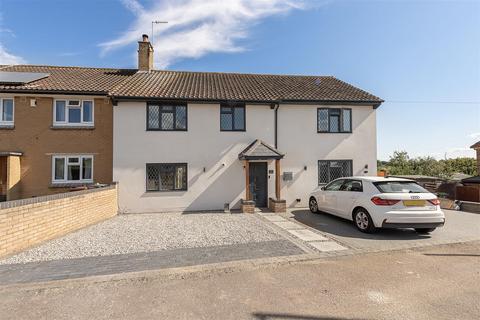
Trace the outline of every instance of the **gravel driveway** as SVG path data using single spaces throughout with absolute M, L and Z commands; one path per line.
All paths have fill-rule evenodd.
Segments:
M 0 264 L 26 263 L 30 262 L 125 254 L 183 248 L 190 248 L 240 244 L 278 240 L 285 239 L 280 235 L 271 229 L 255 215 L 214 213 L 190 214 L 138 214 L 120 215 L 98 224 L 72 233 L 6 259 L 0 260 Z

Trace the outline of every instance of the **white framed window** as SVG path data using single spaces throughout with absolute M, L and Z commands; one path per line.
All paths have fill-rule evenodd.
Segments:
M 14 99 L 12 98 L 1 98 L 0 101 L 0 125 L 13 125 L 14 123 Z
M 67 100 L 59 99 L 54 101 L 53 116 L 53 121 L 54 125 L 61 126 L 94 126 L 94 100 Z
M 52 157 L 52 183 L 89 183 L 93 182 L 93 155 L 56 155 Z

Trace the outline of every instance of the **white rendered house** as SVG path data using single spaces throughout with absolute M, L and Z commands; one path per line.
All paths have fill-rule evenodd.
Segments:
M 119 183 L 119 205 L 122 212 L 144 212 L 222 210 L 226 207 L 236 209 L 252 201 L 259 207 L 269 206 L 269 198 L 289 207 L 307 207 L 308 193 L 319 185 L 342 176 L 376 174 L 376 108 L 382 103 L 381 99 L 332 77 L 265 75 L 162 71 L 152 70 L 152 50 L 147 39 L 139 43 L 139 72 L 125 81 L 111 93 L 114 104 L 113 163 L 113 179 Z

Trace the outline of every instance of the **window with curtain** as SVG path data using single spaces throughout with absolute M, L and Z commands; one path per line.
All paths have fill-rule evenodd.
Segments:
M 52 181 L 55 183 L 73 183 L 77 182 L 82 183 L 89 182 L 93 182 L 93 156 L 89 155 L 61 155 L 52 157 Z
M 14 119 L 14 102 L 13 98 L 2 98 L 4 99 L 0 99 L 0 124 L 11 125 L 13 125 Z

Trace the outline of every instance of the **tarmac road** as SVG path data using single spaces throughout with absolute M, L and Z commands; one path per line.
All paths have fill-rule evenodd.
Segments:
M 41 285 L 23 285 L 0 287 L 0 319 L 9 319 L 255 319 L 260 320 L 379 319 L 477 319 L 480 314 L 480 242 L 469 242 L 417 249 L 318 259 L 314 261 L 230 272 L 208 273 L 199 276 L 170 279 L 146 276 L 142 278 L 99 282 L 84 280 Z

